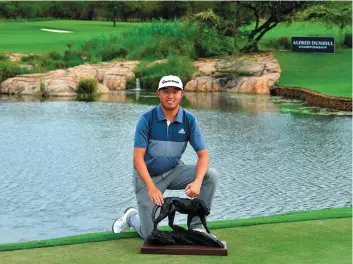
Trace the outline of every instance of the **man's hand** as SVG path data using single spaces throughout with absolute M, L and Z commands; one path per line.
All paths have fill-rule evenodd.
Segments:
M 185 189 L 186 195 L 192 198 L 193 198 L 197 197 L 200 193 L 200 192 L 202 181 L 198 179 L 195 179 L 192 183 L 188 184 Z
M 152 204 L 160 206 L 164 203 L 163 196 L 163 195 L 160 190 L 156 187 L 155 186 L 148 189 L 148 194 L 152 202 Z

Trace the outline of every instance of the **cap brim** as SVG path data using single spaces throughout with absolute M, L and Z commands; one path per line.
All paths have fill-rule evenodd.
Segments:
M 171 87 L 172 88 L 176 88 L 182 90 L 183 90 L 183 88 L 174 86 L 165 86 L 163 87 L 159 87 L 158 90 L 169 88 Z

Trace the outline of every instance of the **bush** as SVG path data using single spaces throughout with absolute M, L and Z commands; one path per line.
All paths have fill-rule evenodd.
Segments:
M 121 58 L 125 58 L 127 54 L 127 50 L 124 48 L 115 46 L 112 46 L 105 48 L 102 53 L 102 61 L 109 61 L 119 57 Z
M 140 79 L 141 83 L 141 87 L 145 89 L 151 89 L 156 90 L 159 82 L 160 78 L 166 75 L 176 75 L 180 77 L 184 84 L 191 79 L 192 75 L 196 70 L 196 69 L 189 57 L 183 56 L 179 56 L 170 51 L 171 55 L 169 55 L 165 61 L 157 62 L 153 62 L 145 60 L 140 63 L 134 70 L 136 77 Z
M 291 48 L 291 43 L 290 39 L 286 36 L 281 36 L 283 37 L 277 38 L 279 39 L 271 38 L 263 44 L 265 48 L 267 48 L 277 50 L 290 50 Z
M 89 94 L 93 95 L 97 93 L 98 87 L 98 82 L 96 79 L 90 78 L 85 78 L 80 80 L 78 85 L 77 86 L 77 93 L 82 94 Z
M 352 48 L 352 33 L 346 33 L 344 37 L 344 46 L 351 48 Z
M 6 61 L 10 59 L 4 54 L 1 54 L 0 52 L 0 61 Z
M 86 54 L 90 62 L 99 60 L 104 61 L 113 59 L 119 57 L 130 59 L 147 60 L 166 59 L 169 55 L 169 49 L 171 48 L 176 51 L 179 56 L 186 56 L 195 59 L 199 57 L 204 57 L 221 56 L 225 54 L 232 54 L 237 45 L 234 37 L 225 37 L 214 28 L 210 28 L 203 26 L 199 23 L 184 23 L 176 21 L 172 22 L 153 21 L 152 23 L 139 26 L 131 29 L 122 34 L 112 35 L 93 39 L 85 43 L 80 51 Z
M 20 61 L 22 62 L 29 63 L 34 62 L 32 61 L 37 61 L 41 59 L 42 55 L 33 54 L 31 55 L 21 57 Z
M 12 63 L 8 61 L 4 61 L 6 62 L 0 62 L 0 83 L 4 81 L 9 78 L 15 77 L 16 75 L 33 73 L 34 72 L 30 70 L 25 68 L 20 67 L 18 63 Z
M 62 55 L 59 53 L 55 51 L 51 51 L 53 52 L 48 53 L 48 57 L 54 60 L 60 60 L 62 59 Z
M 81 52 L 77 51 L 67 50 L 64 52 L 64 58 L 63 56 L 64 61 L 68 62 L 72 61 L 81 62 L 78 64 L 83 64 L 84 62 L 83 58 L 82 60 Z

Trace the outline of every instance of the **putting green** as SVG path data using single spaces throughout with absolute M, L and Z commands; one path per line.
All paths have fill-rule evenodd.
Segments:
M 215 230 L 213 233 L 223 240 L 227 240 L 228 248 L 228 257 L 211 256 L 185 256 L 171 255 L 167 256 L 159 255 L 140 255 L 142 240 L 138 238 L 124 239 L 92 243 L 25 250 L 5 252 L 0 252 L 0 263 L 23 264 L 38 264 L 42 263 L 51 264 L 83 264 L 98 263 L 102 264 L 125 263 L 142 263 L 146 264 L 165 263 L 171 264 L 176 263 L 250 263 L 254 264 L 259 263 L 263 264 L 284 263 L 288 264 L 295 263 L 313 263 L 318 264 L 322 263 L 335 264 L 351 263 L 352 255 L 351 249 L 352 245 L 351 231 L 352 227 L 351 218 L 342 218 L 338 219 L 321 220 L 285 223 L 236 227 Z

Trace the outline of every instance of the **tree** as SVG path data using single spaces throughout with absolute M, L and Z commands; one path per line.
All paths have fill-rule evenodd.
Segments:
M 266 33 L 275 27 L 280 23 L 287 22 L 292 22 L 294 17 L 296 13 L 306 8 L 311 3 L 304 1 L 283 1 L 261 2 L 248 2 L 238 1 L 237 4 L 238 10 L 238 14 L 241 14 L 243 9 L 245 14 L 252 13 L 252 19 L 243 21 L 246 23 L 239 23 L 242 25 L 251 22 L 256 22 L 254 27 L 247 36 L 247 45 L 243 49 L 244 52 L 257 51 L 258 49 L 257 44 Z M 261 17 L 265 18 L 263 23 Z M 239 20 L 242 21 L 241 17 Z
M 339 31 L 339 43 L 342 43 L 343 40 L 344 30 L 346 27 L 352 24 L 352 2 L 330 1 L 326 2 L 316 2 L 315 4 L 311 5 L 296 15 L 296 18 L 302 20 L 308 20 L 320 23 L 323 23 L 327 27 L 331 29 L 334 25 L 338 27 Z
M 113 22 L 113 27 L 116 27 L 116 22 L 118 17 L 120 18 L 121 16 L 123 4 L 123 2 L 117 1 L 110 1 L 105 3 L 107 4 L 105 5 L 106 9 L 106 16 L 108 16 Z

